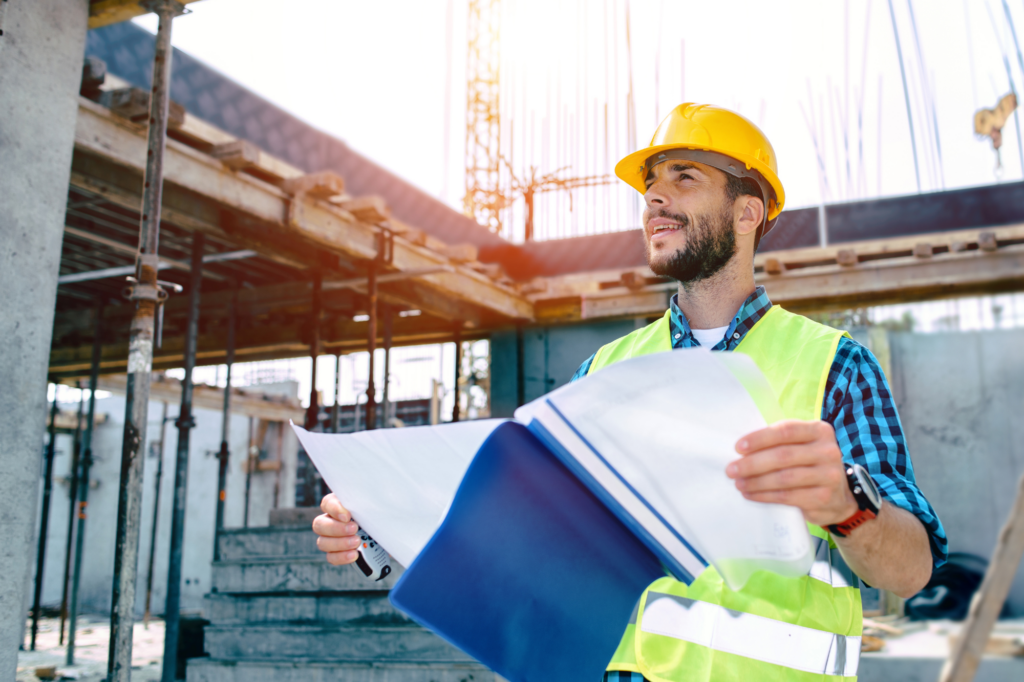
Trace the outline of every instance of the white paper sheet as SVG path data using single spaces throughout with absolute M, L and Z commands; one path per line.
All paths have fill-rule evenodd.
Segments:
M 367 431 L 350 434 L 330 434 L 310 432 L 293 424 L 297 436 L 323 478 L 360 525 L 403 566 L 409 566 L 441 523 L 470 461 L 491 432 L 505 420 L 491 419 L 440 425 Z
M 766 569 L 790 576 L 805 575 L 813 560 L 810 538 L 800 510 L 792 507 L 747 501 L 724 472 L 727 464 L 739 458 L 734 445 L 742 436 L 767 425 L 761 410 L 781 416 L 776 400 L 765 378 L 751 359 L 741 353 L 712 353 L 699 348 L 640 357 L 610 366 L 578 382 L 563 387 L 536 402 L 553 406 L 601 456 L 594 457 L 582 452 L 579 459 L 599 482 L 613 478 L 615 469 L 639 494 L 626 493 L 619 501 L 628 510 L 645 500 L 717 568 L 732 589 L 739 589 L 755 570 Z M 556 413 L 530 404 L 515 413 L 520 420 L 536 418 L 544 425 Z M 761 411 L 738 377 L 757 391 Z

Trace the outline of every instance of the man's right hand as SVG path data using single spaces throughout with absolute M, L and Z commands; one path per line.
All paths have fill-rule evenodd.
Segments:
M 321 509 L 324 513 L 314 519 L 312 526 L 314 532 L 319 535 L 317 542 L 318 549 L 326 553 L 328 562 L 334 565 L 343 565 L 355 562 L 358 555 L 356 549 L 361 541 L 357 534 L 358 524 L 353 521 L 349 512 L 341 504 L 335 495 L 331 493 L 324 497 L 321 503 Z

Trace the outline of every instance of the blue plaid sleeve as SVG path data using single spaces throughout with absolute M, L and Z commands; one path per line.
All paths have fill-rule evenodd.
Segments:
M 570 380 L 570 383 L 582 378 L 587 375 L 596 356 L 596 352 L 582 363 Z
M 844 336 L 840 341 L 830 372 L 821 418 L 833 424 L 845 461 L 859 464 L 871 473 L 885 498 L 893 504 L 912 513 L 922 522 L 929 534 L 934 566 L 938 567 L 946 561 L 948 550 L 946 533 L 935 511 L 917 486 L 902 427 L 886 378 L 876 359 L 866 347 Z

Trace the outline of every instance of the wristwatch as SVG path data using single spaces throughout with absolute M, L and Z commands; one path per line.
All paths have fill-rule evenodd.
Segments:
M 828 529 L 834 536 L 845 537 L 855 529 L 864 523 L 875 518 L 880 510 L 882 499 L 877 486 L 868 472 L 859 464 L 847 466 L 846 473 L 849 486 L 859 507 L 858 511 L 841 523 L 829 525 Z

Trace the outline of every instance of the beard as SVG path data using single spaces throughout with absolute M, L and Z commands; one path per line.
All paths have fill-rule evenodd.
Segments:
M 654 262 L 652 249 L 648 242 L 646 253 L 649 267 L 657 275 L 672 278 L 684 285 L 691 284 L 710 278 L 723 269 L 736 253 L 737 248 L 730 205 L 715 214 L 705 213 L 697 216 L 695 225 L 687 216 L 671 214 L 663 210 L 653 212 L 648 218 L 663 217 L 680 223 L 686 231 L 686 246 L 660 262 Z

